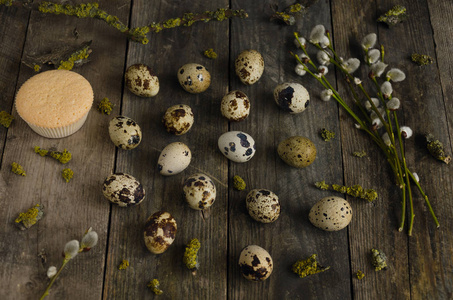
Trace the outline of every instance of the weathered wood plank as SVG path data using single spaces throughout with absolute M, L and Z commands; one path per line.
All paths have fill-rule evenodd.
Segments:
M 101 197 L 102 174 L 108 173 L 113 168 L 114 156 L 114 147 L 109 140 L 107 130 L 108 118 L 101 115 L 93 108 L 83 128 L 72 136 L 62 139 L 46 139 L 35 134 L 15 112 L 16 122 L 9 131 L 1 172 L 7 191 L 1 198 L 2 206 L 8 208 L 1 211 L 3 223 L 2 232 L 2 279 L 1 288 L 3 295 L 2 299 L 37 299 L 44 291 L 49 280 L 46 275 L 47 268 L 52 265 L 59 266 L 62 261 L 61 254 L 66 242 L 72 239 L 80 239 L 86 229 L 91 226 L 99 233 L 99 245 L 89 252 L 82 254 L 69 263 L 51 290 L 49 299 L 97 299 L 101 298 L 109 213 L 110 207 Z M 86 77 L 93 87 L 96 101 L 101 97 L 108 96 L 117 104 L 116 111 L 119 107 L 119 97 L 121 90 L 121 73 L 123 69 L 126 43 L 123 35 L 99 21 L 62 16 L 46 16 L 34 11 L 31 16 L 24 52 L 29 54 L 45 52 L 54 47 L 75 43 L 82 39 L 93 40 L 93 52 L 90 63 L 75 71 Z M 45 216 L 39 223 L 27 231 L 19 232 L 14 226 L 14 220 L 20 212 L 27 210 L 37 202 L 45 206 Z M 34 153 L 33 146 L 40 146 L 47 149 L 52 148 L 62 150 L 66 147 L 73 155 L 73 160 L 64 166 L 50 158 L 44 158 Z M 101 6 L 119 16 L 123 20 L 127 20 L 129 13 L 127 1 L 101 1 Z M 23 178 L 10 172 L 10 164 L 14 161 L 22 163 L 28 175 Z M 61 172 L 66 166 L 76 172 L 71 182 L 65 183 L 61 176 Z M 20 70 L 19 85 L 35 73 L 30 69 L 25 67 Z M 43 262 L 38 256 L 41 251 L 45 253 L 47 259 Z M 72 34 L 75 27 L 79 33 L 79 40 Z
M 294 73 L 295 61 L 289 54 L 289 50 L 298 52 L 293 43 L 293 31 L 298 30 L 307 38 L 310 28 L 317 24 L 330 24 L 330 7 L 328 2 L 320 1 L 310 8 L 307 14 L 293 27 L 288 27 L 267 21 L 272 12 L 269 6 L 275 2 L 267 1 L 260 4 L 236 1 L 233 6 L 247 5 L 250 15 L 250 19 L 232 24 L 230 80 L 232 89 L 239 89 L 245 92 L 251 100 L 251 113 L 248 119 L 240 123 L 230 125 L 230 130 L 242 130 L 254 137 L 257 145 L 256 155 L 246 164 L 230 163 L 229 180 L 236 174 L 242 176 L 248 183 L 247 191 L 256 188 L 265 188 L 273 191 L 278 195 L 281 202 L 281 214 L 278 220 L 271 224 L 261 224 L 251 219 L 245 207 L 245 199 L 247 192 L 237 192 L 230 187 L 229 230 L 229 299 L 350 299 L 350 278 L 347 230 L 334 233 L 325 232 L 311 225 L 308 219 L 309 210 L 317 201 L 330 194 L 315 189 L 314 182 L 324 180 L 334 183 L 342 183 L 340 136 L 328 143 L 321 140 L 318 131 L 324 127 L 339 133 L 339 121 L 337 115 L 337 106 L 332 103 L 325 103 L 319 99 L 320 88 L 315 80 L 307 75 L 301 78 Z M 238 264 L 240 251 L 249 244 L 255 244 L 267 249 L 274 261 L 274 271 L 270 278 L 261 283 L 248 282 L 241 274 Z M 305 169 L 296 169 L 288 166 L 278 156 L 276 150 L 279 143 L 294 134 L 310 138 L 317 147 L 317 157 L 314 163 Z M 273 98 L 273 89 L 282 82 L 299 82 L 307 88 L 311 96 L 310 106 L 302 114 L 291 115 L 279 109 Z M 245 49 L 255 49 L 262 53 L 265 63 L 265 70 L 263 76 L 254 86 L 244 86 L 235 75 L 233 62 L 237 55 Z M 305 259 L 315 252 L 323 266 L 331 266 L 331 270 L 324 273 L 301 279 L 291 272 L 291 265 L 299 259 Z M 280 9 L 293 3 L 291 1 L 279 2 Z M 334 74 L 328 74 L 330 79 L 334 81 Z
M 145 285 L 155 277 L 160 281 L 164 299 L 226 299 L 227 255 L 227 163 L 216 149 L 216 136 L 227 129 L 227 122 L 221 118 L 219 106 L 220 100 L 228 85 L 228 22 L 197 23 L 189 28 L 182 27 L 166 30 L 151 36 L 149 45 L 129 44 L 127 59 L 127 66 L 137 63 L 147 64 L 156 72 L 160 82 L 160 90 L 156 97 L 147 99 L 138 97 L 124 89 L 122 114 L 133 118 L 141 126 L 144 141 L 133 151 L 119 151 L 115 171 L 128 173 L 140 180 L 146 190 L 147 198 L 137 207 L 124 208 L 113 207 L 112 213 L 104 299 L 144 299 L 154 295 Z M 134 1 L 131 25 L 136 26 L 179 16 L 186 12 L 199 12 L 228 6 L 228 1 L 186 3 L 179 1 L 160 2 Z M 159 210 L 169 211 L 177 221 L 178 227 L 175 241 L 166 252 L 160 255 L 154 255 L 147 250 L 143 238 L 144 223 L 149 216 Z M 190 208 L 182 197 L 182 184 L 185 178 L 196 172 L 204 172 L 213 179 L 217 188 L 217 198 L 210 210 L 203 214 Z M 168 177 L 161 176 L 157 169 L 157 160 L 161 150 L 168 144 L 177 141 L 187 144 L 192 151 L 192 163 L 183 173 Z M 180 66 L 193 62 L 203 64 L 211 73 L 212 82 L 208 90 L 202 94 L 194 95 L 185 92 L 179 85 L 176 74 Z M 168 107 L 181 103 L 191 106 L 195 116 L 194 127 L 185 135 L 177 137 L 166 132 L 160 120 Z M 199 238 L 201 245 L 200 256 L 200 269 L 195 277 L 182 263 L 185 245 L 193 238 Z M 219 58 L 211 60 L 203 56 L 201 52 L 211 47 L 217 51 Z M 116 268 L 123 258 L 129 260 L 131 267 L 121 272 Z

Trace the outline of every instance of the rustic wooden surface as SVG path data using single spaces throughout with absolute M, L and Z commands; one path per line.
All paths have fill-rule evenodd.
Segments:
M 220 22 L 200 23 L 188 28 L 169 29 L 151 36 L 149 45 L 142 45 L 127 41 L 123 35 L 99 21 L 62 16 L 49 16 L 21 8 L 0 6 L 0 110 L 11 112 L 16 118 L 9 130 L 1 127 L 0 216 L 3 225 L 0 229 L 0 299 L 38 299 L 48 285 L 47 268 L 62 263 L 61 253 L 67 241 L 80 238 L 90 225 L 99 235 L 99 244 L 89 252 L 81 254 L 68 264 L 51 290 L 49 299 L 312 299 L 451 299 L 453 295 L 453 179 L 451 167 L 433 159 L 423 145 L 423 134 L 430 132 L 443 141 L 448 152 L 452 153 L 453 111 L 452 64 L 453 2 L 446 0 L 360 1 L 317 1 L 293 27 L 287 27 L 269 21 L 274 1 L 150 1 L 100 0 L 101 7 L 132 27 L 179 16 L 188 11 L 214 10 L 220 7 L 243 8 L 249 13 L 249 18 Z M 344 57 L 361 57 L 360 41 L 367 33 L 376 32 L 386 51 L 386 62 L 405 71 L 408 79 L 393 86 L 404 107 L 399 114 L 401 122 L 412 127 L 416 135 L 405 142 L 407 162 L 419 175 L 442 226 L 437 230 L 419 193 L 414 190 L 415 222 L 413 237 L 397 230 L 401 212 L 399 191 L 383 156 L 367 137 L 354 129 L 353 122 L 335 103 L 320 101 L 318 84 L 310 77 L 298 77 L 293 71 L 295 63 L 288 51 L 294 51 L 292 32 L 297 30 L 307 37 L 312 27 L 322 23 L 332 34 L 336 50 Z M 89 80 L 95 92 L 95 103 L 107 96 L 116 105 L 111 116 L 101 115 L 93 108 L 85 125 L 75 135 L 62 139 L 47 139 L 34 134 L 13 108 L 15 91 L 35 72 L 21 63 L 24 55 L 44 52 L 61 45 L 93 40 L 91 62 L 75 70 Z M 313 183 L 322 180 L 332 183 L 358 184 L 378 190 L 380 197 L 374 204 L 348 197 L 355 215 L 347 229 L 337 232 L 325 232 L 311 226 L 307 214 L 314 202 L 330 194 L 314 188 Z M 244 202 L 247 192 L 232 189 L 232 177 L 237 174 L 246 179 L 248 189 L 265 188 L 274 191 L 280 198 L 282 209 L 281 217 L 273 224 L 260 224 L 249 218 Z M 147 192 L 147 200 L 138 206 L 124 209 L 110 204 L 101 194 L 102 181 L 113 172 L 127 172 L 140 180 Z M 158 210 L 169 211 L 179 223 L 175 243 L 163 255 L 152 255 L 144 246 L 142 231 L 146 218 Z M 216 203 L 203 213 L 189 209 L 182 198 L 182 181 L 195 172 L 204 172 L 214 179 L 217 189 Z M 270 278 L 262 283 L 249 282 L 242 277 L 238 265 L 240 250 L 251 243 L 268 249 L 274 261 L 275 268 Z M 315 142 L 318 152 L 315 163 L 304 169 L 292 169 L 279 159 L 275 149 L 280 141 L 294 135 L 306 136 Z M 229 130 L 242 130 L 255 137 L 258 153 L 246 164 L 229 163 L 217 149 L 217 137 Z M 159 75 L 161 91 L 152 99 L 138 98 L 123 87 L 123 73 L 133 63 L 146 63 Z M 286 81 L 300 82 L 311 92 L 311 103 L 306 111 L 298 115 L 288 115 L 274 104 L 272 92 L 276 85 Z M 108 137 L 107 128 L 110 118 L 120 114 L 134 118 L 143 129 L 143 142 L 133 151 L 117 150 Z M 183 173 L 170 177 L 161 177 L 156 167 L 160 150 L 173 141 L 185 142 L 192 149 L 193 161 Z M 265 59 L 265 73 L 255 85 L 245 87 L 236 76 L 233 64 L 235 57 L 244 49 L 257 49 Z M 207 67 L 213 79 L 210 88 L 202 94 L 192 95 L 182 90 L 176 79 L 176 69 L 189 62 L 197 62 Z M 189 104 L 195 113 L 195 125 L 188 134 L 178 137 L 168 134 L 159 120 L 169 106 L 180 103 Z M 230 123 L 220 115 L 220 100 L 225 93 L 237 89 L 244 91 L 252 101 L 249 119 L 239 123 Z M 74 158 L 68 165 L 76 174 L 69 184 L 59 175 L 64 166 L 49 158 L 42 158 L 33 152 L 33 146 L 70 150 Z M 326 272 L 301 279 L 290 271 L 293 262 L 317 252 L 321 264 L 332 267 Z M 16 216 L 36 203 L 45 205 L 46 216 L 28 231 L 19 231 L 14 224 Z M 201 243 L 201 267 L 195 277 L 182 264 L 184 245 L 195 236 Z M 406 5 L 410 14 L 407 21 L 392 28 L 376 23 L 376 18 L 396 4 Z M 390 268 L 376 273 L 369 262 L 369 252 L 374 246 L 387 254 Z M 435 57 L 435 64 L 419 68 L 408 58 L 414 51 Z M 164 295 L 154 296 L 146 285 L 153 277 L 160 280 Z M 323 127 L 334 130 L 338 136 L 329 143 L 322 141 L 317 132 Z M 341 75 L 331 69 L 327 77 L 342 91 L 346 91 Z M 28 175 L 22 178 L 9 170 L 13 160 L 23 165 Z M 220 57 L 212 61 L 201 54 L 206 48 L 214 48 Z M 361 159 L 353 157 L 351 152 L 364 149 L 369 155 Z M 124 271 L 117 268 L 122 259 L 129 259 L 130 267 Z M 355 278 L 358 269 L 367 275 L 360 281 Z M 362 70 L 355 74 L 365 80 L 367 72 Z M 278 1 L 281 9 L 293 1 Z

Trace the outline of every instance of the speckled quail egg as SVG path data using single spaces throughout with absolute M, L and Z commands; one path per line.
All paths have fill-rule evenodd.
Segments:
M 344 199 L 339 197 L 333 196 L 329 196 L 331 197 L 326 197 L 317 202 L 311 209 L 309 215 L 309 219 L 312 224 L 317 227 L 326 231 L 337 231 L 342 229 L 346 227 L 350 222 L 352 218 L 352 209 L 349 203 Z
M 103 184 L 103 193 L 106 198 L 110 201 L 122 207 L 132 206 L 141 203 L 145 198 L 145 191 L 143 187 L 139 181 L 132 176 L 128 174 L 122 173 L 115 173 L 106 178 Z
M 170 245 L 174 242 L 177 229 L 177 224 L 175 220 L 169 212 L 158 211 L 149 217 L 146 222 L 144 232 L 144 239 L 146 246 L 150 252 L 156 254 L 160 254 L 166 251 Z
M 182 104 L 178 104 L 168 108 L 163 117 L 162 121 L 168 132 L 177 135 L 182 135 L 188 132 L 191 128 L 194 122 L 194 115 L 191 108 L 187 105 Z
M 241 121 L 247 118 L 250 112 L 250 101 L 246 94 L 240 91 L 236 90 L 227 94 L 222 98 L 221 105 L 221 112 L 224 117 L 231 121 Z
M 151 68 L 146 65 L 142 64 L 134 64 L 129 67 L 126 71 L 125 76 L 125 83 L 127 88 L 133 93 L 138 96 L 143 97 L 151 97 L 156 96 L 159 91 L 159 82 L 158 78 L 155 74 Z
M 278 154 L 283 161 L 289 165 L 298 168 L 303 168 L 308 166 L 313 163 L 316 157 L 316 148 L 313 142 L 307 138 L 299 136 L 293 136 L 281 142 L 278 146 L 277 150 Z
M 255 83 L 259 80 L 263 73 L 264 69 L 264 60 L 262 56 L 258 51 L 254 50 L 243 50 L 238 56 L 235 61 L 235 70 L 237 75 L 241 81 L 243 83 L 247 85 L 251 85 Z
M 255 220 L 259 222 L 266 223 L 271 223 L 275 221 L 279 217 L 280 213 L 280 205 L 278 197 L 276 194 L 269 190 L 263 189 L 253 189 L 247 194 L 246 201 L 246 206 L 249 213 L 251 217 Z
M 142 133 L 139 125 L 135 121 L 128 117 L 124 116 L 119 116 L 112 119 L 109 124 L 109 135 L 113 143 L 118 147 L 125 150 L 130 150 L 136 148 L 140 143 L 142 139 Z
M 207 69 L 203 66 L 199 64 L 193 63 L 188 64 L 184 65 L 179 69 L 177 74 L 178 80 L 183 89 L 190 93 L 195 94 L 203 92 L 209 87 L 211 82 L 211 78 L 210 74 Z
M 183 191 L 185 199 L 191 208 L 197 210 L 201 210 L 205 209 L 209 207 L 214 203 L 216 196 L 216 188 L 212 180 L 206 175 L 201 173 L 197 173 L 192 175 L 185 180 L 183 187 Z
M 240 269 L 242 273 L 245 278 L 251 281 L 263 281 L 267 279 L 271 274 L 273 270 L 273 261 L 270 255 L 266 250 L 259 246 L 255 245 L 249 245 L 243 249 L 240 255 L 239 262 Z
M 230 131 L 225 133 L 220 136 L 218 142 L 218 146 L 220 150 L 224 155 L 224 156 L 233 161 L 241 163 L 246 162 L 251 159 L 254 155 L 256 150 L 255 142 L 253 138 L 248 134 L 244 132 L 238 131 Z
M 310 102 L 309 94 L 305 87 L 298 83 L 284 83 L 277 86 L 274 90 L 274 97 L 275 101 L 280 108 L 285 111 L 291 114 L 295 114 L 303 112 L 308 106 Z
M 192 155 L 190 150 L 187 145 L 181 142 L 175 142 L 166 146 L 162 151 L 159 157 L 158 162 L 158 169 L 162 175 L 168 176 L 177 174 L 181 172 L 188 167 L 190 163 Z

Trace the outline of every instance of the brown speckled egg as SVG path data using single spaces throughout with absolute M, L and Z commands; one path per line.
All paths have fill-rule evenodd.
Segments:
M 275 221 L 279 217 L 280 213 L 280 205 L 278 197 L 276 194 L 269 190 L 263 189 L 252 189 L 248 194 L 246 198 L 246 206 L 249 213 L 251 217 L 255 220 L 259 222 L 266 223 L 271 223 Z
M 140 143 L 142 139 L 142 132 L 139 125 L 135 121 L 128 117 L 124 116 L 119 116 L 112 119 L 109 124 L 109 135 L 113 143 L 118 147 L 125 150 L 130 150 L 136 148 Z
M 146 222 L 144 232 L 144 238 L 146 246 L 150 252 L 156 254 L 160 254 L 166 251 L 170 245 L 174 242 L 177 229 L 177 224 L 175 220 L 169 212 L 158 211 L 149 217 Z
M 165 176 L 175 175 L 183 171 L 190 163 L 192 155 L 190 150 L 187 145 L 181 142 L 175 142 L 166 146 L 162 151 L 159 157 L 158 162 L 158 169 L 160 173 Z
M 103 184 L 103 193 L 106 198 L 110 201 L 122 207 L 132 206 L 141 203 L 145 198 L 145 191 L 143 187 L 133 176 L 123 173 L 115 173 L 106 178 Z
M 243 83 L 247 85 L 251 85 L 255 83 L 259 80 L 263 73 L 264 69 L 264 60 L 262 56 L 258 51 L 254 50 L 245 50 L 239 54 L 235 61 L 235 70 L 237 75 L 241 81 Z
M 224 117 L 231 121 L 241 121 L 247 118 L 250 112 L 250 101 L 246 94 L 240 91 L 236 90 L 227 94 L 222 98 L 221 105 L 221 112 Z
M 259 246 L 255 245 L 249 245 L 243 249 L 240 255 L 239 262 L 240 269 L 242 273 L 245 278 L 251 281 L 263 281 L 267 279 L 271 274 L 273 270 L 273 261 L 270 255 L 266 250 Z
M 211 78 L 210 74 L 207 69 L 203 66 L 199 64 L 193 63 L 188 64 L 184 65 L 179 69 L 177 74 L 178 80 L 183 89 L 190 93 L 194 94 L 203 92 L 209 87 L 211 82 Z
M 125 83 L 127 88 L 133 93 L 141 97 L 151 97 L 156 96 L 159 91 L 159 82 L 158 78 L 155 74 L 151 68 L 146 65 L 142 64 L 136 64 L 129 66 L 125 74 Z
M 352 209 L 349 203 L 344 199 L 339 197 L 333 196 L 329 196 L 331 197 L 326 197 L 317 202 L 311 209 L 309 215 L 309 219 L 312 224 L 317 227 L 323 230 L 328 231 L 337 231 L 342 229 L 346 227 L 350 222 L 352 218 Z
M 187 105 L 180 104 L 169 107 L 165 113 L 162 121 L 168 132 L 177 135 L 182 135 L 188 132 L 192 126 L 194 122 L 194 115 L 191 108 Z
M 299 136 L 293 136 L 281 142 L 278 146 L 277 150 L 278 154 L 283 161 L 289 165 L 298 168 L 303 168 L 308 166 L 313 163 L 316 157 L 316 148 L 313 142 L 307 138 Z
M 205 209 L 209 207 L 214 203 L 216 196 L 216 188 L 212 180 L 206 175 L 201 173 L 197 173 L 192 175 L 186 179 L 183 186 L 183 190 L 184 196 L 186 200 L 190 207 L 196 210 L 201 210 Z
M 310 102 L 309 99 L 310 99 L 308 91 L 301 84 L 297 83 L 284 83 L 277 86 L 274 90 L 274 97 L 275 101 L 280 108 L 284 111 L 288 112 L 291 114 L 295 114 L 303 112 L 308 106 Z

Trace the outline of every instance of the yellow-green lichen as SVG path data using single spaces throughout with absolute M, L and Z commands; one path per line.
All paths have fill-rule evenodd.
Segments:
M 12 115 L 5 111 L 0 111 L 0 125 L 1 125 L 6 128 L 9 128 L 11 124 L 14 119 L 14 117 Z
M 371 252 L 371 260 L 372 264 L 375 269 L 375 271 L 386 270 L 388 266 L 386 261 L 387 259 L 384 253 L 381 251 L 377 249 L 372 249 Z
M 447 164 L 449 164 L 451 160 L 451 156 L 447 155 L 446 154 L 443 145 L 443 143 L 436 139 L 435 138 L 432 134 L 427 134 L 429 135 L 426 135 L 427 148 L 431 155 L 435 158 Z
M 329 185 L 324 181 L 314 183 L 316 187 L 322 190 L 327 190 L 331 189 L 338 192 L 354 197 L 363 199 L 368 201 L 371 202 L 377 199 L 378 197 L 378 192 L 373 189 L 363 189 L 363 187 L 359 185 L 347 186 L 340 185 L 336 184 Z
M 319 189 L 324 190 L 328 190 L 330 187 L 330 185 L 326 184 L 324 180 L 320 182 L 315 182 L 315 186 Z
M 427 55 L 414 53 L 411 55 L 411 59 L 412 61 L 420 66 L 423 66 L 431 64 L 434 62 L 434 59 L 431 57 Z
M 36 153 L 44 157 L 45 156 L 50 156 L 59 161 L 60 163 L 65 164 L 69 162 L 72 158 L 72 154 L 65 149 L 64 150 L 63 152 L 57 151 L 51 151 L 43 149 L 37 146 L 35 146 L 34 149 L 35 153 Z
M 331 268 L 329 267 L 323 267 L 319 265 L 317 260 L 317 256 L 315 253 L 308 258 L 304 260 L 299 260 L 295 263 L 294 263 L 291 270 L 301 278 L 311 275 L 326 271 L 327 270 Z
M 3 5 L 7 6 L 11 6 L 14 0 L 0 0 L 0 4 Z
M 197 270 L 199 265 L 198 260 L 198 252 L 201 246 L 199 240 L 195 238 L 190 241 L 186 246 L 183 258 L 183 261 L 187 268 L 192 271 L 196 271 Z
M 58 69 L 68 70 L 72 70 L 75 64 L 82 61 L 87 60 L 91 52 L 88 45 L 82 49 L 74 53 L 66 60 L 64 60 L 60 61 L 60 63 L 58 67 Z
M 24 213 L 20 213 L 18 217 L 15 219 L 15 223 L 18 225 L 21 230 L 24 230 L 29 228 L 37 223 L 42 217 L 44 213 L 43 208 L 40 204 L 36 204 L 35 206 L 29 209 L 25 212 Z
M 376 20 L 379 22 L 383 22 L 390 26 L 393 26 L 403 21 L 407 18 L 406 9 L 405 7 L 400 5 L 396 5 L 391 9 L 383 15 L 382 15 Z
M 114 106 L 107 97 L 104 97 L 100 102 L 97 107 L 98 111 L 102 113 L 103 114 L 110 115 L 113 109 L 113 105 Z
M 118 267 L 119 270 L 124 270 L 128 268 L 129 266 L 129 261 L 127 260 L 123 260 Z
M 39 72 L 41 70 L 41 66 L 36 64 L 33 66 L 33 68 L 35 72 Z
M 300 3 L 295 3 L 297 4 L 294 4 L 288 7 L 287 10 L 292 13 L 298 13 L 302 12 L 304 8 Z
M 203 52 L 204 56 L 208 58 L 215 59 L 217 58 L 217 54 L 214 50 L 213 48 L 210 48 L 208 49 Z
M 359 269 L 356 273 L 356 275 L 357 279 L 361 280 L 362 279 L 365 277 L 365 274 L 360 270 Z
M 63 179 L 66 181 L 67 184 L 73 177 L 74 173 L 71 169 L 67 168 L 66 168 L 62 170 L 62 175 Z
M 158 280 L 156 279 L 152 279 L 147 286 L 151 289 L 154 294 L 159 295 L 163 294 L 163 291 L 159 288 L 160 284 Z
M 332 139 L 335 138 L 335 132 L 327 130 L 326 128 L 322 128 L 320 131 L 320 135 L 324 141 L 328 142 Z
M 233 178 L 233 188 L 239 191 L 241 191 L 245 189 L 246 188 L 246 184 L 244 180 L 240 176 L 236 175 Z
M 366 151 L 362 150 L 363 151 L 357 151 L 353 152 L 353 154 L 352 155 L 359 158 L 363 158 L 363 157 L 367 156 L 367 155 Z
M 18 175 L 25 176 L 26 176 L 26 173 L 21 165 L 15 162 L 14 161 L 11 165 L 12 168 L 11 169 L 12 172 Z

